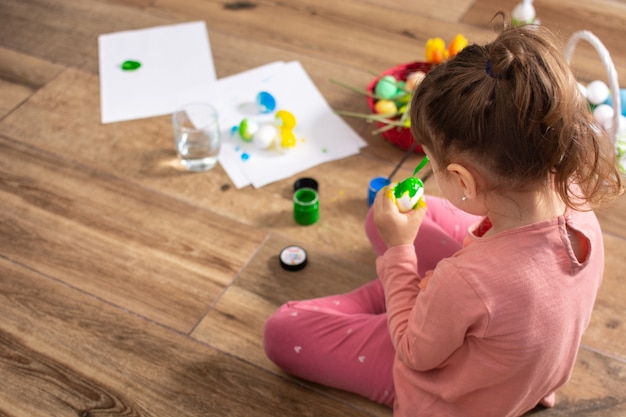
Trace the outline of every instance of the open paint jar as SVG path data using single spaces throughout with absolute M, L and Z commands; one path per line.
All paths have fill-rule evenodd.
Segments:
M 381 189 L 390 184 L 390 180 L 386 177 L 379 176 L 374 178 L 370 180 L 368 190 L 368 206 L 372 205 L 375 199 L 376 195 Z
M 307 187 L 296 189 L 293 195 L 294 207 L 294 218 L 297 223 L 301 225 L 310 225 L 316 223 L 319 218 L 319 198 L 318 193 L 315 189 Z

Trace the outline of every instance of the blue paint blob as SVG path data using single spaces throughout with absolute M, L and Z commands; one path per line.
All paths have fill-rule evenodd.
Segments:
M 260 113 L 269 113 L 273 111 L 276 107 L 276 101 L 274 97 L 270 93 L 262 91 L 257 94 L 256 103 Z
M 242 153 L 241 157 L 242 161 L 247 161 L 250 157 L 251 156 L 247 153 L 246 152 Z
M 233 136 L 237 134 L 238 132 L 238 126 L 236 125 L 231 127 L 230 132 L 231 136 Z

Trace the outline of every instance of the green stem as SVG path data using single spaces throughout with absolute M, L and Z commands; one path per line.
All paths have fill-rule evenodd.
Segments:
M 373 132 L 372 130 L 372 134 L 379 134 L 385 132 L 394 128 L 404 127 L 404 126 L 394 123 L 388 123 L 386 126 L 376 129 Z
M 350 85 L 337 80 L 331 79 L 330 80 L 331 82 L 338 85 L 348 89 L 354 92 L 361 94 L 365 96 L 375 98 L 373 99 L 377 99 L 380 97 L 378 97 L 373 94 L 372 94 L 367 91 Z
M 367 114 L 352 112 L 337 110 L 333 112 L 340 115 L 359 118 L 365 119 L 369 121 L 377 121 L 385 123 L 391 122 L 388 118 L 397 116 L 397 114 Z

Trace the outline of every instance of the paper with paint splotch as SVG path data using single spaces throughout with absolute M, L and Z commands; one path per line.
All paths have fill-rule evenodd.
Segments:
M 101 122 L 106 123 L 170 114 L 177 108 L 176 98 L 180 92 L 198 84 L 214 81 L 216 76 L 205 22 L 186 23 L 119 32 L 100 35 L 98 39 L 99 51 L 99 66 L 101 90 Z
M 252 185 L 257 188 L 293 175 L 323 163 L 357 154 L 366 143 L 340 116 L 336 115 L 317 88 L 300 63 L 296 62 L 275 62 L 218 80 L 213 83 L 195 87 L 190 91 L 181 93 L 180 101 L 193 99 L 207 101 L 217 108 L 220 114 L 220 126 L 222 133 L 222 145 L 218 160 L 237 188 Z M 253 104 L 257 95 L 261 90 L 271 93 L 277 101 L 276 111 L 283 109 L 293 114 L 297 121 L 293 132 L 296 137 L 296 145 L 288 152 L 283 154 L 274 149 L 260 149 L 253 143 L 242 140 L 236 132 L 236 128 L 243 118 L 252 118 L 259 124 L 272 121 L 276 113 L 260 114 Z

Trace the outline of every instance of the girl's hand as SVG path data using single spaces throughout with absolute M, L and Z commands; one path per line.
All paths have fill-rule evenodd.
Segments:
M 379 234 L 385 245 L 389 248 L 396 246 L 408 244 L 413 244 L 426 213 L 426 208 L 424 204 L 420 204 L 416 209 L 406 213 L 401 213 L 396 204 L 392 189 L 386 187 L 376 194 L 377 195 L 373 204 L 373 219 Z

